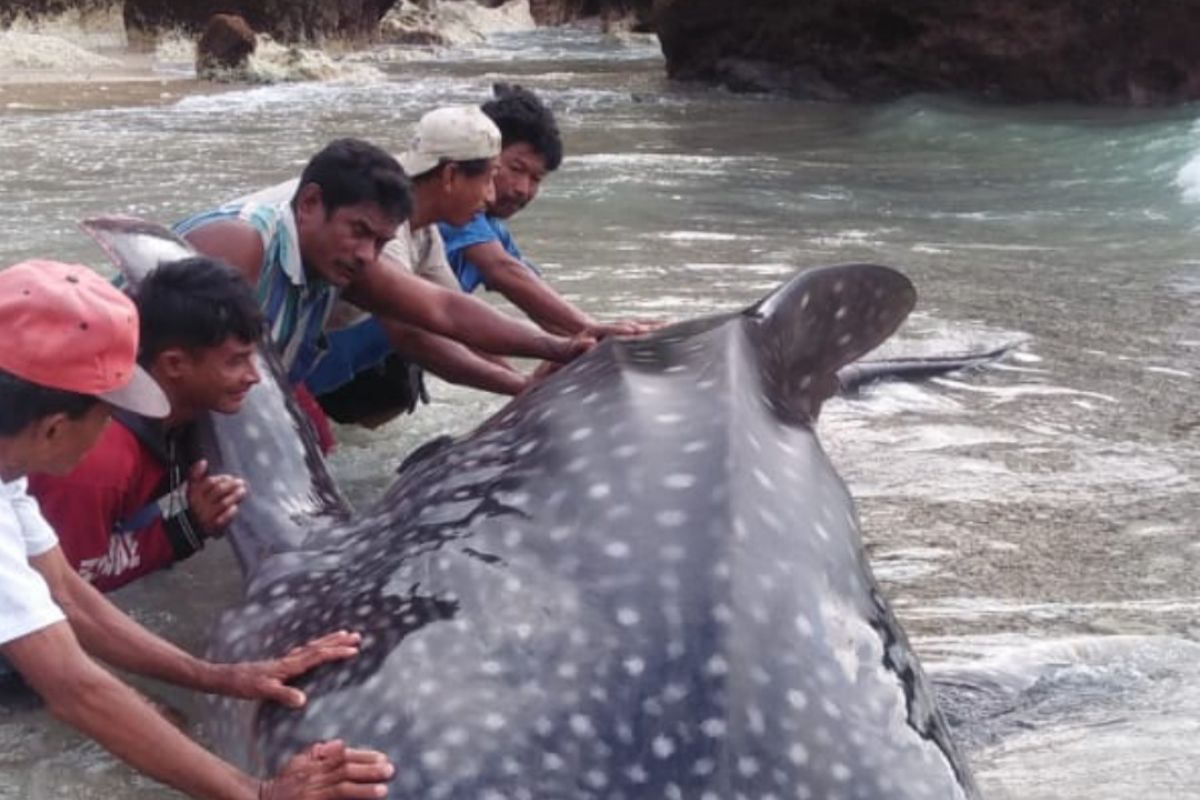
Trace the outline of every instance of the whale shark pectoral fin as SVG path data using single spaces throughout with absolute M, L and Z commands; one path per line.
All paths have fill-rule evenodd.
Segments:
M 915 305 L 916 292 L 908 278 L 892 268 L 871 264 L 848 264 L 807 270 L 744 312 L 748 335 L 757 350 L 765 395 L 782 419 L 802 423 L 816 419 L 823 402 L 837 390 L 837 370 L 880 345 L 900 326 Z
M 194 256 L 195 252 L 187 243 L 166 227 L 137 218 L 113 215 L 90 218 L 80 223 L 80 227 L 97 243 L 130 284 L 136 286 L 142 278 L 161 263 L 173 261 Z

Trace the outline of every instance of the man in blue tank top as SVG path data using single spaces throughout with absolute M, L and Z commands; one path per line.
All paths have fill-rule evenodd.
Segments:
M 560 165 L 562 158 L 561 137 L 553 114 L 532 91 L 498 83 L 494 88 L 495 98 L 480 106 L 501 131 L 501 150 L 494 180 L 495 198 L 465 225 L 438 224 L 449 261 L 464 291 L 471 293 L 481 286 L 501 293 L 543 329 L 563 335 L 587 334 L 595 337 L 638 334 L 658 326 L 634 321 L 600 323 L 569 302 L 544 281 L 536 267 L 522 255 L 504 222 L 535 199 L 543 179 Z

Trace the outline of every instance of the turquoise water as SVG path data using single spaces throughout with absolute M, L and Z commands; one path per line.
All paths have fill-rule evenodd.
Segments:
M 1200 720 L 1197 445 L 1200 440 L 1200 263 L 1195 248 L 1200 207 L 1200 115 L 1194 107 L 1165 112 L 993 107 L 935 97 L 883 105 L 826 105 L 734 94 L 666 82 L 654 41 L 574 31 L 500 36 L 483 46 L 426 60 L 375 55 L 387 78 L 367 83 L 274 86 L 187 98 L 171 106 L 48 114 L 0 111 L 0 264 L 39 254 L 100 264 L 74 222 L 92 213 L 121 212 L 167 221 L 295 174 L 311 152 L 334 136 L 359 135 L 399 150 L 418 115 L 438 104 L 480 102 L 494 80 L 516 80 L 538 90 L 560 115 L 569 157 L 513 227 L 522 246 L 563 292 L 596 314 L 683 317 L 748 304 L 800 266 L 854 260 L 874 260 L 902 268 L 919 287 L 919 308 L 885 352 L 928 354 L 1019 343 L 1016 353 L 994 369 L 920 385 L 884 386 L 827 407 L 819 432 L 857 499 L 878 576 L 933 674 L 989 798 L 1200 798 Z M 0 712 L 0 798 L 168 796 L 32 710 Z M 370 498 L 410 447 L 439 431 L 466 431 L 500 403 L 475 392 L 437 384 L 434 404 L 380 432 L 346 431 L 332 465 L 353 498 Z M 138 586 L 118 599 L 152 624 L 193 647 L 238 585 L 231 560 L 218 544 L 184 569 Z M 195 717 L 196 704 L 182 693 L 150 689 Z

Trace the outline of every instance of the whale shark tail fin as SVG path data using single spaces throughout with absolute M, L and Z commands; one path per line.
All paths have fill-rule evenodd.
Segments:
M 838 389 L 837 370 L 880 345 L 900 326 L 915 305 L 916 293 L 910 281 L 895 269 L 873 264 L 845 264 L 804 271 L 742 313 L 749 320 L 748 333 L 758 352 L 764 394 L 782 420 L 805 424 L 817 419 L 822 403 Z

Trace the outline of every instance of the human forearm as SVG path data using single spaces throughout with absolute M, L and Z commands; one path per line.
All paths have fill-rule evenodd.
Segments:
M 195 797 L 235 800 L 254 800 L 258 793 L 258 782 L 199 747 L 157 713 L 137 692 L 127 687 L 84 655 L 67 625 L 58 623 L 6 646 L 3 652 L 44 700 L 51 715 L 92 737 L 116 756 L 154 778 Z
M 596 325 L 595 321 L 560 295 L 522 264 L 506 264 L 488 273 L 489 287 L 501 293 L 543 329 L 556 334 L 571 336 L 583 333 L 590 333 Z
M 394 351 L 409 361 L 418 364 L 446 381 L 504 395 L 516 395 L 526 387 L 527 377 L 499 361 L 495 361 L 482 357 L 467 347 L 444 337 L 434 335 L 413 327 L 385 321 L 384 325 Z
M 236 800 L 257 800 L 260 782 L 217 758 L 188 738 L 162 717 L 136 692 L 96 666 L 95 671 L 101 676 L 80 685 L 78 690 L 52 701 L 48 698 L 48 708 L 55 717 L 95 739 L 115 756 L 155 779 L 179 790 L 191 797 Z
M 503 355 L 523 356 L 560 362 L 569 360 L 586 348 L 573 340 L 553 335 L 516 320 L 475 298 L 460 292 L 448 290 L 416 276 L 384 256 L 374 268 L 364 272 L 344 293 L 345 299 L 383 319 L 422 328 L 429 332 L 449 338 L 481 351 Z
M 219 691 L 225 668 L 198 659 L 146 629 L 121 611 L 96 589 L 77 575 L 63 557 L 60 549 L 55 549 L 30 561 L 50 584 L 53 597 L 67 617 L 82 647 L 93 656 L 113 666 L 175 684 L 209 692 Z

